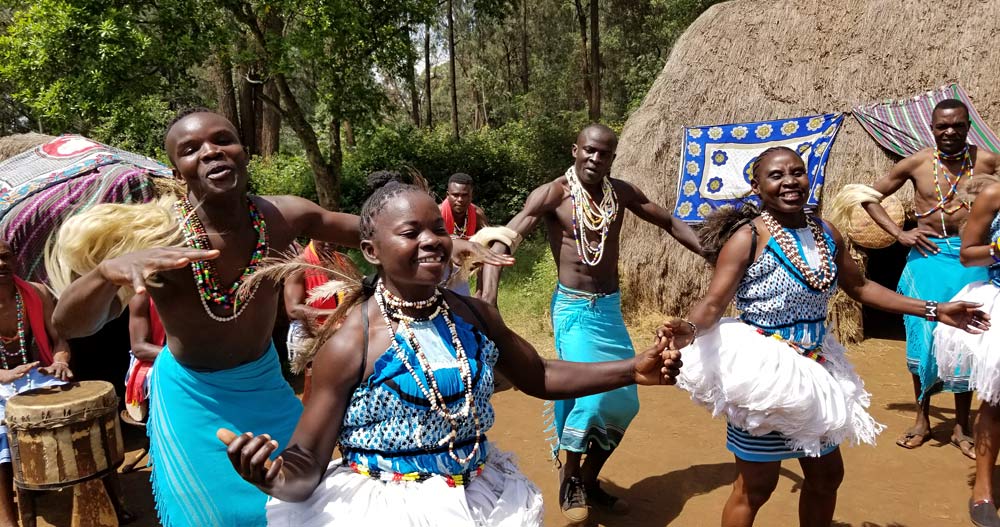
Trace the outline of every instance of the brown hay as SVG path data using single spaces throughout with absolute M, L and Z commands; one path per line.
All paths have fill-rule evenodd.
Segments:
M 653 200 L 668 207 L 675 206 L 681 126 L 753 121 L 848 110 L 858 103 L 901 98 L 958 80 L 969 93 L 986 122 L 1000 118 L 1000 84 L 994 79 L 1000 66 L 1000 48 L 994 45 L 996 20 L 1000 17 L 1000 2 L 964 0 L 921 1 L 911 0 L 845 0 L 834 2 L 814 0 L 734 1 L 713 6 L 694 22 L 676 44 L 664 68 L 639 109 L 626 121 L 613 174 L 636 184 Z M 711 274 L 703 260 L 683 249 L 660 230 L 630 216 L 625 228 L 627 238 L 622 244 L 623 287 L 629 292 L 627 308 L 654 310 L 669 314 L 683 313 L 704 294 Z M 877 145 L 852 117 L 848 116 L 833 146 L 827 170 L 827 198 L 848 183 L 870 183 L 888 170 L 895 160 Z M 861 327 L 860 309 L 835 303 L 831 314 L 844 326 Z M 907 204 L 912 195 L 908 184 L 899 197 Z M 855 340 L 842 331 L 840 336 L 847 342 Z
M 3 161 L 23 152 L 52 140 L 54 136 L 32 133 L 18 134 L 8 136 L 0 137 L 0 161 Z

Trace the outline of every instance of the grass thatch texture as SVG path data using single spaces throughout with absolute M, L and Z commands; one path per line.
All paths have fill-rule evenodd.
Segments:
M 33 133 L 17 134 L 8 136 L 0 137 L 0 161 L 5 160 L 39 145 L 54 139 L 54 137 L 48 135 Z
M 715 5 L 698 18 L 677 42 L 663 70 L 640 107 L 625 123 L 613 175 L 636 183 L 653 200 L 671 209 L 675 203 L 682 126 L 754 121 L 849 110 L 857 104 L 905 97 L 955 81 L 963 85 L 987 123 L 1000 117 L 1000 84 L 995 79 L 1000 67 L 1000 47 L 996 46 L 996 20 L 1000 19 L 1000 1 L 944 0 L 933 2 L 906 0 L 783 0 L 771 1 L 739 0 Z M 660 230 L 629 217 L 622 246 L 623 285 L 630 308 L 676 314 L 685 312 L 705 291 L 711 275 L 701 259 L 686 251 Z M 848 116 L 833 146 L 826 174 L 827 200 L 847 183 L 871 183 L 896 162 L 875 143 L 853 118 Z M 840 324 L 861 324 L 860 311 L 854 304 L 834 303 Z M 907 204 L 913 194 L 907 185 L 899 196 Z

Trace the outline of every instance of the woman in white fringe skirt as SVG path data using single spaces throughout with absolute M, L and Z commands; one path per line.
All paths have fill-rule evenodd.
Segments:
M 969 376 L 969 385 L 982 402 L 978 412 L 975 427 L 976 477 L 969 505 L 969 513 L 974 524 L 981 527 L 1000 527 L 1000 520 L 992 493 L 992 478 L 1000 443 L 1000 350 L 1000 336 L 993 331 L 980 334 L 968 334 L 949 327 L 939 327 L 934 332 L 936 356 L 941 371 L 959 371 Z M 966 266 L 988 266 L 990 280 L 975 282 L 962 289 L 953 299 L 981 303 L 985 312 L 1000 317 L 1000 223 L 1000 184 L 993 184 L 983 189 L 976 197 L 966 224 L 962 232 L 961 262 Z
M 376 191 L 361 210 L 361 247 L 364 257 L 378 268 L 378 274 L 362 282 L 348 281 L 348 291 L 341 306 L 319 329 L 314 344 L 313 391 L 290 443 L 272 463 L 266 460 L 279 446 L 267 436 L 220 434 L 235 469 L 248 481 L 273 497 L 267 505 L 268 524 L 283 526 L 358 525 L 427 526 L 530 526 L 542 524 L 542 498 L 538 489 L 519 471 L 510 454 L 498 450 L 486 438 L 495 416 L 489 401 L 493 391 L 494 367 L 526 394 L 549 399 L 578 397 L 633 384 L 672 384 L 680 366 L 677 351 L 665 351 L 666 337 L 633 359 L 598 363 L 578 363 L 541 359 L 533 348 L 505 325 L 496 309 L 488 304 L 438 288 L 452 253 L 452 244 L 435 201 L 424 191 L 411 185 L 391 184 Z M 259 272 L 272 277 L 295 264 L 289 261 Z M 329 462 L 337 443 L 344 458 Z
M 832 520 L 844 467 L 838 445 L 843 442 L 872 444 L 883 427 L 867 413 L 870 396 L 845 356 L 845 349 L 829 334 L 826 324 L 827 304 L 839 284 L 854 300 L 888 311 L 933 317 L 945 323 L 980 330 L 989 324 L 972 303 L 954 302 L 939 305 L 905 297 L 865 279 L 845 249 L 841 234 L 824 222 L 803 212 L 810 190 L 806 167 L 796 152 L 783 146 L 764 150 L 752 165 L 752 189 L 762 199 L 762 212 L 749 204 L 737 210 L 720 210 L 701 230 L 702 246 L 716 266 L 707 296 L 692 308 L 687 320 L 673 319 L 667 325 L 675 347 L 683 347 L 684 363 L 677 385 L 691 393 L 692 399 L 727 419 L 727 448 L 734 453 L 739 474 L 723 512 L 723 527 L 749 526 L 776 486 L 782 459 L 799 459 L 804 475 L 798 512 L 800 526 L 829 526 Z M 735 299 L 740 319 L 720 319 L 725 308 Z

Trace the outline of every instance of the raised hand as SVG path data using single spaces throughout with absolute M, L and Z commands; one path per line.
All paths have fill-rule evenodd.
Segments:
M 940 251 L 939 247 L 930 240 L 928 236 L 936 236 L 937 234 L 932 231 L 926 231 L 919 227 L 917 228 L 901 232 L 897 237 L 898 242 L 907 247 L 916 248 L 919 253 L 923 256 L 928 256 L 928 254 L 936 254 Z
M 979 334 L 987 331 L 990 327 L 990 315 L 978 309 L 982 304 L 963 301 L 940 303 L 937 308 L 937 317 L 940 322 L 963 330 L 973 334 Z
M 671 385 L 676 383 L 676 377 L 682 364 L 680 360 L 680 352 L 666 349 L 668 342 L 667 337 L 658 337 L 651 347 L 635 357 L 633 374 L 636 384 L 645 385 Z
M 494 252 L 480 244 L 472 242 L 466 240 L 456 239 L 453 243 L 452 259 L 461 263 L 461 265 L 469 265 L 465 262 L 471 263 L 470 269 L 474 269 L 482 265 L 491 265 L 501 267 L 510 266 L 515 263 L 514 257 L 509 255 Z
M 194 261 L 204 260 L 217 258 L 221 252 L 217 250 L 204 250 L 180 247 L 164 247 L 143 250 L 130 253 L 102 262 L 98 268 L 102 276 L 108 281 L 120 286 L 130 286 L 138 293 L 145 292 L 145 284 L 150 277 L 158 272 L 182 268 Z
M 28 374 L 30 370 L 38 366 L 39 362 L 37 361 L 20 365 L 8 370 L 0 370 L 0 384 L 5 384 L 13 382 L 23 377 Z
M 234 432 L 224 428 L 219 428 L 216 433 L 218 439 L 227 445 L 227 454 L 232 465 L 242 478 L 266 492 L 283 484 L 285 479 L 281 469 L 284 461 L 280 455 L 272 463 L 268 458 L 278 447 L 278 443 L 266 434 L 256 436 L 248 432 L 237 436 Z

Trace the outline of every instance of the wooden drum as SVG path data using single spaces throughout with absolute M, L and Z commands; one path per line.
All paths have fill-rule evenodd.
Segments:
M 61 386 L 41 388 L 13 396 L 6 404 L 6 420 L 13 463 L 14 482 L 18 488 L 35 490 L 56 489 L 101 476 L 116 469 L 123 460 L 124 447 L 117 414 L 118 400 L 112 384 L 102 381 L 84 381 Z

